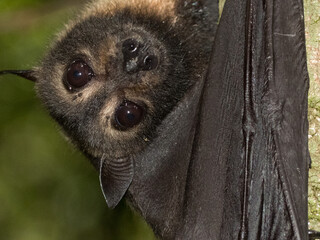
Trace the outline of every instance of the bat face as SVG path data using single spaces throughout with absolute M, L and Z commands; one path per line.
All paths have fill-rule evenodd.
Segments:
M 99 2 L 89 8 L 81 18 L 69 25 L 56 42 L 39 67 L 25 77 L 35 80 L 37 93 L 51 115 L 61 126 L 63 130 L 70 139 L 90 160 L 100 172 L 100 183 L 107 202 L 110 207 L 116 206 L 123 196 L 131 183 L 134 175 L 135 155 L 142 152 L 157 135 L 157 128 L 183 97 L 191 86 L 203 78 L 208 61 L 211 39 L 208 26 L 197 23 L 205 20 L 201 6 L 192 2 L 183 4 L 177 1 L 162 1 L 133 0 L 131 1 Z
M 74 27 L 66 37 L 58 43 L 41 67 L 39 80 L 36 85 L 38 93 L 43 101 L 49 108 L 51 114 L 58 121 L 79 147 L 87 153 L 98 158 L 104 155 L 108 157 L 117 158 L 125 157 L 140 150 L 152 133 L 152 128 L 167 111 L 162 104 L 156 104 L 162 101 L 172 102 L 169 92 L 164 88 L 164 84 L 171 84 L 167 77 L 172 68 L 166 46 L 158 40 L 156 36 L 140 27 L 129 24 L 114 25 L 109 18 L 92 18 Z M 183 64 L 177 68 L 184 68 Z M 177 89 L 178 92 L 185 89 Z

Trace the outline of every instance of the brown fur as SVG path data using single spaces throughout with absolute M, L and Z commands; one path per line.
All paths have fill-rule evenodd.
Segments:
M 107 16 L 105 15 L 112 16 L 116 13 L 124 9 L 129 8 L 136 13 L 140 13 L 147 16 L 157 16 L 164 19 L 171 19 L 171 23 L 174 24 L 177 19 L 177 0 L 97 0 L 99 1 L 92 0 L 87 4 L 79 18 L 75 20 L 71 20 L 65 27 L 65 29 L 58 34 L 56 39 L 60 40 L 65 37 L 68 32 L 78 23 L 92 16 L 100 16 L 98 15 Z
M 158 129 L 169 115 L 185 97 L 187 92 L 204 77 L 212 46 L 214 23 L 209 21 L 208 14 L 200 1 L 197 6 L 193 0 L 100 0 L 89 3 L 78 19 L 69 23 L 66 28 L 60 35 L 40 67 L 36 71 L 37 77 L 36 86 L 38 94 L 54 119 L 59 123 L 72 142 L 87 156 L 104 178 L 112 169 L 116 170 L 115 175 L 109 175 L 109 181 L 102 183 L 103 192 L 113 207 L 117 204 L 109 193 L 109 183 L 113 183 L 122 195 L 128 190 L 122 188 L 117 179 L 118 174 L 125 177 L 126 187 L 130 186 L 132 179 L 138 178 L 146 172 L 141 172 L 134 176 L 130 175 L 135 169 L 119 173 L 112 164 L 121 164 L 123 160 L 131 168 L 142 163 L 135 161 L 136 156 L 147 150 L 159 134 Z M 163 229 L 161 219 L 165 218 L 171 223 L 175 223 L 178 212 L 160 215 L 146 209 L 140 209 L 140 200 L 133 195 L 132 200 L 138 211 L 146 218 L 157 234 L 170 239 L 174 227 Z M 93 77 L 82 87 L 71 86 L 66 76 L 71 63 L 80 59 L 92 69 Z M 142 114 L 137 123 L 127 128 L 118 122 L 117 110 L 127 100 L 140 107 Z M 125 44 L 128 39 L 133 41 L 137 52 L 130 52 Z M 151 67 L 144 62 L 151 56 L 156 62 L 151 61 Z M 155 163 L 151 168 L 155 169 L 162 163 Z M 123 196 L 117 194 L 117 202 Z M 142 184 L 148 185 L 150 180 Z M 148 190 L 157 190 L 152 187 Z M 110 166 L 104 162 L 112 163 Z
M 98 1 L 94 1 L 88 4 L 84 12 L 83 17 L 86 18 L 93 15 L 97 16 L 98 15 L 113 15 L 117 11 L 121 11 L 122 9 L 129 8 L 134 12 L 141 13 L 141 12 L 147 15 L 154 15 L 161 16 L 164 18 L 170 17 L 175 20 L 176 13 L 175 9 L 176 5 L 176 0 L 100 0 Z

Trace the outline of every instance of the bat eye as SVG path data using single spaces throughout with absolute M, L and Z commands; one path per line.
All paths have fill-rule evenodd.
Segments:
M 148 55 L 144 58 L 143 62 L 143 66 L 142 69 L 146 71 L 151 70 L 156 68 L 158 64 L 158 60 L 157 56 L 153 55 Z
M 130 101 L 124 101 L 117 109 L 115 113 L 115 115 L 116 127 L 120 130 L 126 130 L 133 127 L 138 124 L 140 123 L 143 118 L 144 114 L 144 109 L 140 106 Z
M 134 57 L 138 55 L 139 45 L 139 44 L 136 40 L 132 39 L 128 39 L 124 41 L 122 47 L 122 51 L 126 58 L 127 57 Z
M 66 80 L 69 86 L 70 90 L 73 88 L 79 88 L 85 85 L 91 80 L 94 75 L 93 70 L 82 60 L 77 60 L 73 62 L 72 62 L 67 71 L 66 78 Z

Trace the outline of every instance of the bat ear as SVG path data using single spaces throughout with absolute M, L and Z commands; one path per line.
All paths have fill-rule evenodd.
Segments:
M 31 81 L 36 82 L 37 80 L 36 71 L 32 70 L 3 70 L 5 71 L 0 71 L 0 75 L 7 74 L 12 74 L 22 77 Z
M 129 157 L 127 158 L 114 159 L 110 161 L 107 159 L 101 160 L 100 167 L 100 183 L 103 194 L 107 203 L 108 207 L 112 208 L 116 207 L 125 194 L 131 183 L 133 178 L 134 172 L 134 164 L 132 158 Z

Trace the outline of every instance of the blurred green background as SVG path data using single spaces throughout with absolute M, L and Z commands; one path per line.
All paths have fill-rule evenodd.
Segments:
M 11 240 L 55 240 L 59 239 L 68 240 L 90 239 L 119 240 L 150 240 L 155 239 L 150 229 L 139 216 L 129 209 L 123 201 L 115 210 L 108 210 L 100 190 L 97 173 L 85 158 L 67 142 L 59 132 L 59 128 L 50 118 L 36 97 L 31 82 L 12 76 L 0 78 L 0 239 Z M 0 69 L 27 69 L 36 65 L 41 59 L 53 38 L 55 33 L 62 29 L 65 23 L 75 15 L 83 4 L 81 0 L 0 0 Z M 314 167 L 310 173 L 309 209 L 310 227 L 320 230 L 320 147 L 320 72 L 319 68 L 320 54 L 320 5 L 319 0 L 305 0 L 307 43 L 311 85 L 309 101 L 310 123 L 310 149 L 313 159 Z

